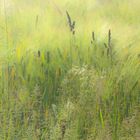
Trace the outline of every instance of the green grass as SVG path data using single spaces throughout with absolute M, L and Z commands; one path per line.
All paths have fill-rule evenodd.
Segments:
M 139 22 L 140 3 L 139 0 L 132 1 L 130 0 L 109 0 L 78 0 L 73 1 L 67 0 L 60 0 L 56 1 L 52 0 L 47 1 L 31 0 L 30 2 L 23 0 L 19 1 L 15 0 L 10 1 L 6 0 L 0 0 L 0 68 L 0 140 L 104 140 L 140 140 L 140 114 L 139 110 L 140 96 L 139 92 L 140 88 L 140 82 L 139 33 L 140 33 Z

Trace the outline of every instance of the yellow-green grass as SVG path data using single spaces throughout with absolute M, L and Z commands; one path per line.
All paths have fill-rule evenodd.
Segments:
M 114 140 L 137 140 L 140 138 L 139 134 L 140 128 L 139 119 L 139 103 L 140 97 L 139 92 L 140 88 L 139 75 L 140 77 L 139 48 L 139 35 L 140 31 L 139 22 L 140 3 L 139 0 L 132 1 L 130 0 L 70 0 L 50 0 L 46 1 L 34 0 L 26 1 L 28 0 L 0 0 L 0 79 L 0 140 L 64 140 L 103 140 L 101 139 Z M 71 25 L 68 21 L 68 13 L 72 22 L 77 22 L 74 29 L 75 35 L 70 30 Z M 124 127 L 128 124 L 128 128 Z M 91 35 L 94 31 L 94 36 Z

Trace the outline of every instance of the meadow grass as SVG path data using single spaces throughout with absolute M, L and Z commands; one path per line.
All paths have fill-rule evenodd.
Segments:
M 34 1 L 0 0 L 0 21 L 0 90 L 0 140 L 104 140 L 140 140 L 140 114 L 139 110 L 140 96 L 139 92 L 140 88 L 140 80 L 139 31 L 139 6 L 140 2 L 136 0 L 132 2 L 131 0 L 118 1 L 112 0 L 85 0 L 74 0 L 76 1 L 64 0 Z

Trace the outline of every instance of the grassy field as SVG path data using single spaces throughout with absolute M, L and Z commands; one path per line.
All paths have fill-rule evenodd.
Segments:
M 140 140 L 140 47 L 140 25 L 139 27 L 140 19 L 139 15 L 140 11 L 140 0 L 59 0 L 29 0 L 0 0 L 0 140 Z

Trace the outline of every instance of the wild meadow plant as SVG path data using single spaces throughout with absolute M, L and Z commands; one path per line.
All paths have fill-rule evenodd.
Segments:
M 139 80 L 140 71 L 139 54 L 130 52 L 133 48 L 129 47 L 118 49 L 115 38 L 114 32 L 111 28 L 106 30 L 104 39 L 100 39 L 99 32 L 90 30 L 88 39 L 84 40 L 84 36 L 80 37 L 79 30 L 77 18 L 74 21 L 72 17 L 71 18 L 72 12 L 66 11 L 64 19 L 67 23 L 63 33 L 61 29 L 61 37 L 58 31 L 53 34 L 53 28 L 50 33 L 43 32 L 46 28 L 40 20 L 44 20 L 36 13 L 35 22 L 35 30 L 29 26 L 28 20 L 33 21 L 30 19 L 20 19 L 24 22 L 23 26 L 19 20 L 15 22 L 22 30 L 15 28 L 13 18 L 8 16 L 5 8 L 5 16 L 4 20 L 6 40 L 7 51 L 3 57 L 0 67 L 0 111 L 0 140 L 84 140 L 140 140 L 140 123 L 139 110 L 140 96 L 139 92 L 140 86 Z M 21 31 L 24 35 L 22 39 L 16 40 L 16 33 L 19 35 Z M 127 53 L 122 56 L 122 52 L 127 48 Z M 49 43 L 45 41 L 47 37 L 51 40 Z M 33 45 L 34 47 L 26 49 L 26 45 L 30 47 Z M 57 21 L 50 23 L 53 24 L 58 24 Z M 60 42 L 64 35 L 64 42 Z M 49 36 L 56 35 L 53 39 Z M 45 29 L 41 30 L 41 24 Z M 17 29 L 15 34 L 13 28 Z M 101 10 L 98 14 L 103 14 Z M 116 39 L 123 40 L 122 37 Z M 108 17 L 111 14 L 109 10 Z M 70 29 L 68 32 L 66 28 Z M 40 35 L 42 31 L 44 34 Z M 123 12 L 119 15 L 122 16 Z M 111 9 L 112 7 L 107 6 Z

